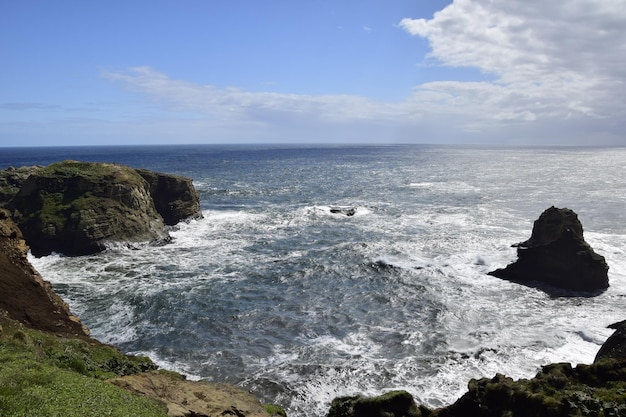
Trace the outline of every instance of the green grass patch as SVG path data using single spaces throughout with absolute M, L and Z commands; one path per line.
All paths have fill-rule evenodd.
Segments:
M 93 378 L 68 370 L 58 368 L 24 355 L 10 354 L 0 351 L 3 360 L 0 369 L 0 415 L 8 417 L 37 416 L 62 416 L 66 417 L 101 416 L 114 416 L 125 417 L 129 416 L 148 417 L 167 416 L 166 411 L 163 406 L 153 401 L 133 394 L 105 381 Z
M 157 368 L 149 358 L 127 356 L 110 346 L 101 344 L 91 339 L 66 338 L 35 330 L 25 328 L 12 320 L 0 319 L 0 410 L 0 416 L 51 416 L 166 416 L 166 410 L 162 405 L 131 393 L 106 381 L 106 379 L 132 374 Z

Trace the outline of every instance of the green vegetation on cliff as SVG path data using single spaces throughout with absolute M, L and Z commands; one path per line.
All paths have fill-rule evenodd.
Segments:
M 417 407 L 411 395 L 404 391 L 396 391 L 377 397 L 368 397 L 358 396 L 336 398 L 332 404 L 327 417 L 372 417 L 376 416 L 417 417 L 560 417 L 578 416 L 605 417 L 611 416 L 626 417 L 626 361 L 608 358 L 591 365 L 579 365 L 574 368 L 568 363 L 546 365 L 534 378 L 516 380 L 499 374 L 492 378 L 474 379 L 469 382 L 468 392 L 452 405 L 434 410 L 429 409 L 423 406 Z
M 67 338 L 27 328 L 7 318 L 0 318 L 0 416 L 65 416 L 119 416 L 162 417 L 167 415 L 165 408 L 159 403 L 131 393 L 106 381 L 107 379 L 157 368 L 148 358 L 127 356 L 112 347 L 100 344 L 91 339 Z

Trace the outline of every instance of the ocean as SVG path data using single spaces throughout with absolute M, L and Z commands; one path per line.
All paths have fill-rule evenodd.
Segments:
M 356 394 L 376 395 L 394 389 L 407 389 L 419 403 L 434 407 L 450 404 L 466 391 L 469 380 L 502 373 L 515 378 L 533 377 L 542 365 L 555 362 L 591 363 L 602 342 L 613 332 L 605 326 L 625 319 L 626 273 L 626 148 L 529 148 L 396 145 L 376 146 L 287 145 L 192 146 L 33 148 L 0 148 L 0 168 L 49 163 L 65 159 L 113 162 L 191 177 L 200 195 L 204 218 L 182 223 L 169 230 L 173 241 L 165 246 L 113 247 L 97 255 L 73 258 L 54 255 L 30 260 L 91 330 L 93 336 L 128 353 L 147 355 L 161 366 L 184 373 L 190 378 L 237 384 L 266 402 L 281 404 L 291 417 L 324 417 L 333 397 Z M 516 259 L 514 244 L 529 238 L 534 220 L 551 205 L 573 209 L 583 224 L 586 239 L 609 263 L 610 289 L 596 297 L 558 296 L 486 275 Z

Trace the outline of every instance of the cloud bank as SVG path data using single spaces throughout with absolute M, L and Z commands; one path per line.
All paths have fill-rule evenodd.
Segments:
M 626 0 L 574 0 L 566 2 L 549 2 L 534 0 L 456 0 L 429 19 L 403 18 L 397 25 L 399 29 L 428 41 L 431 51 L 427 57 L 416 57 L 416 72 L 424 65 L 479 69 L 485 76 L 481 81 L 435 81 L 414 86 L 403 101 L 383 102 L 364 97 L 345 95 L 306 95 L 253 92 L 176 80 L 150 67 L 134 67 L 124 71 L 106 72 L 102 76 L 131 90 L 151 97 L 171 112 L 172 116 L 184 114 L 204 131 L 214 131 L 240 141 L 304 141 L 462 143 L 605 144 L 626 144 L 624 136 L 626 111 Z

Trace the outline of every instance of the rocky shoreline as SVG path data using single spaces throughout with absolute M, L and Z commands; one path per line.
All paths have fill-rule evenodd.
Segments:
M 286 415 L 280 407 L 264 405 L 248 393 L 229 385 L 190 381 L 180 374 L 159 369 L 149 358 L 129 356 L 90 337 L 87 329 L 27 260 L 28 249 L 41 256 L 53 251 L 75 256 L 83 253 L 67 241 L 78 242 L 91 252 L 102 250 L 108 241 L 129 242 L 167 240 L 166 226 L 200 214 L 199 199 L 190 179 L 112 164 L 90 164 L 73 161 L 66 161 L 46 167 L 16 168 L 0 171 L 0 208 L 0 241 L 0 411 L 0 415 L 12 416 L 33 415 L 96 416 L 104 414 L 119 416 L 251 416 Z M 417 405 L 408 391 L 393 391 L 374 398 L 358 396 L 336 398 L 330 406 L 328 417 L 399 416 L 626 416 L 626 321 L 613 325 L 615 332 L 601 348 L 593 364 L 573 366 L 566 363 L 547 365 L 532 379 L 515 381 L 503 375 L 470 381 L 467 393 L 453 404 L 436 410 Z M 519 245 L 519 260 L 511 275 L 496 271 L 493 275 L 530 285 L 523 276 L 543 277 L 541 272 L 550 271 L 544 284 L 565 289 L 570 281 L 573 290 L 604 290 L 608 285 L 606 262 L 583 241 L 581 224 L 572 210 L 551 208 L 536 222 L 531 239 Z M 555 259 L 558 267 L 591 268 L 594 274 L 578 274 L 573 281 L 555 280 Z M 129 225 L 119 226 L 121 216 L 130 218 L 135 227 L 129 235 Z M 581 275 L 593 276 L 591 284 L 581 280 Z M 529 261 L 529 255 L 543 263 Z

